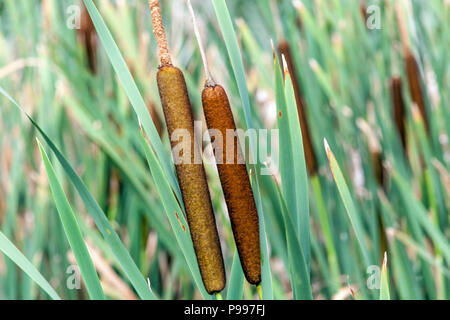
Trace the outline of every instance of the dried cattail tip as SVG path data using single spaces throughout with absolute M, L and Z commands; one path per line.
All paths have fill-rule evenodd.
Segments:
M 420 79 L 420 73 L 417 62 L 413 54 L 410 49 L 406 49 L 404 59 L 406 72 L 411 96 L 412 102 L 416 104 L 423 119 L 427 132 L 429 132 L 429 124 L 425 102 Z
M 160 60 L 162 66 L 171 66 L 172 64 L 170 55 L 168 49 L 167 41 L 162 19 L 161 11 L 158 0 L 149 0 L 149 4 L 151 12 L 152 22 L 153 26 L 153 30 L 155 35 L 158 47 L 158 52 Z
M 305 157 L 308 173 L 312 176 L 317 173 L 317 162 L 316 157 L 313 146 L 310 132 L 306 115 L 306 105 L 302 96 L 302 93 L 292 55 L 289 43 L 285 41 L 281 41 L 278 46 L 278 51 L 280 56 L 284 56 L 284 59 L 282 59 L 283 67 L 288 70 L 291 77 L 298 113 L 302 134 L 302 138 L 303 142 Z
M 257 285 L 261 282 L 259 227 L 258 215 L 248 174 L 246 169 L 246 165 L 242 163 L 238 163 L 238 159 L 242 159 L 243 155 L 237 138 L 235 134 L 230 142 L 227 138 L 223 147 L 219 143 L 215 151 L 215 155 L 220 178 L 231 222 L 233 233 L 243 270 L 246 278 L 249 283 Z M 236 129 L 228 98 L 224 89 L 219 84 L 212 87 L 206 87 L 202 93 L 202 99 L 205 116 L 208 128 L 218 130 L 221 132 L 222 137 L 227 137 L 227 130 L 232 130 L 234 133 Z
M 392 77 L 390 86 L 391 92 L 391 99 L 393 108 L 395 124 L 399 135 L 400 136 L 402 145 L 405 151 L 407 148 L 406 132 L 405 121 L 406 118 L 405 113 L 405 109 L 402 91 L 402 85 L 401 78 L 397 76 Z
M 190 139 L 190 146 L 186 149 L 191 151 L 188 160 L 175 165 L 185 207 L 187 219 L 202 278 L 206 289 L 210 294 L 222 291 L 225 285 L 225 272 L 221 249 L 205 173 L 203 165 L 195 163 L 195 152 L 199 147 L 194 138 L 193 116 L 184 77 L 181 71 L 174 67 L 161 67 L 157 74 L 157 82 L 168 130 L 170 138 L 176 130 L 183 130 L 188 134 L 182 139 Z M 175 146 L 180 142 L 171 140 L 174 157 L 180 156 L 175 151 Z

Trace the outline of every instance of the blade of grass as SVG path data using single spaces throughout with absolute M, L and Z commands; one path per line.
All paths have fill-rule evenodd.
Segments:
M 389 283 L 388 273 L 387 268 L 387 255 L 385 252 L 381 271 L 380 288 L 380 300 L 390 300 Z
M 157 131 L 147 109 L 144 101 L 119 50 L 102 17 L 91 0 L 84 0 L 87 9 L 110 61 L 121 82 L 129 100 L 136 114 L 141 121 L 144 129 L 149 138 L 165 174 L 177 196 L 178 200 L 182 203 L 181 192 L 176 178 L 171 159 L 166 153 Z
M 75 217 L 71 207 L 59 182 L 55 172 L 46 153 L 38 139 L 37 141 L 48 177 L 50 186 L 57 209 L 61 221 L 68 240 L 73 252 L 78 265 L 89 295 L 91 299 L 98 300 L 103 300 L 105 297 L 97 274 L 84 241 Z
M 312 294 L 310 281 L 309 268 L 306 262 L 301 243 L 295 232 L 295 225 L 287 208 L 278 185 L 277 186 L 278 196 L 282 205 L 282 209 L 281 212 L 283 216 L 285 226 L 285 230 L 289 263 L 289 271 L 291 278 L 291 284 L 294 294 L 294 299 L 311 300 L 312 298 Z
M 20 251 L 1 231 L 0 233 L 0 250 L 15 263 L 32 279 L 54 300 L 59 300 L 61 299 L 56 292 L 42 275 L 34 266 Z
M 341 170 L 337 162 L 335 157 L 330 148 L 325 138 L 324 140 L 324 144 L 327 155 L 332 173 L 338 189 L 339 193 L 344 204 L 345 208 L 354 231 L 364 258 L 366 266 L 371 265 L 370 260 L 366 245 L 364 239 L 364 231 L 359 217 L 354 204 L 349 190 Z
M 297 204 L 295 214 L 290 214 L 296 218 L 292 220 L 296 225 L 297 232 L 307 265 L 310 266 L 310 246 L 309 213 L 308 180 L 306 168 L 305 157 L 303 146 L 302 136 L 294 93 L 292 81 L 288 72 L 286 75 L 285 97 L 286 96 L 287 115 L 290 126 L 290 134 L 292 141 L 291 149 L 293 159 L 292 160 L 292 168 L 290 173 L 295 177 L 294 185 L 295 197 Z
M 227 300 L 238 300 L 242 299 L 243 294 L 244 276 L 242 268 L 237 250 L 236 250 L 233 256 L 233 260 L 232 265 L 229 282 L 227 294 Z

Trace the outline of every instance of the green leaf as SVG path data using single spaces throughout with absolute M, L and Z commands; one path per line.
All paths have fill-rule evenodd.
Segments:
M 16 264 L 32 279 L 54 300 L 59 300 L 61 299 L 56 292 L 42 275 L 34 266 L 4 234 L 0 231 L 0 250 Z
M 165 174 L 177 196 L 179 201 L 182 202 L 181 192 L 173 168 L 173 163 L 171 159 L 165 151 L 157 131 L 146 107 L 143 99 L 119 50 L 119 49 L 99 12 L 91 0 L 84 0 L 84 2 L 93 22 L 99 37 L 118 77 L 137 116 L 142 121 L 142 125 L 145 131 L 148 136 L 162 167 Z
M 236 249 L 233 258 L 232 266 L 231 270 L 229 282 L 227 296 L 227 300 L 238 300 L 242 299 L 243 293 L 244 275 L 237 250 Z
M 381 271 L 380 288 L 380 300 L 390 300 L 389 283 L 388 273 L 387 266 L 387 255 L 385 252 L 384 257 Z
M 367 267 L 371 264 L 369 256 L 364 239 L 364 230 L 352 199 L 351 195 L 340 168 L 333 153 L 332 152 L 325 138 L 324 140 L 325 148 L 329 162 L 333 177 L 337 186 L 339 193 L 343 202 L 350 221 L 354 231 L 357 239 Z
M 84 241 L 74 214 L 63 190 L 58 180 L 55 172 L 46 153 L 42 147 L 41 143 L 37 140 L 41 154 L 47 173 L 51 190 L 55 201 L 58 213 L 68 240 L 73 252 L 86 286 L 86 288 L 91 299 L 99 300 L 103 300 L 105 297 L 97 274 Z
M 288 119 L 291 141 L 290 151 L 292 155 L 292 158 L 290 174 L 295 177 L 294 184 L 290 186 L 290 188 L 294 187 L 296 203 L 295 211 L 291 213 L 294 218 L 293 220 L 296 225 L 296 227 L 307 265 L 310 266 L 310 233 L 309 222 L 310 224 L 309 211 L 308 182 L 302 136 L 293 87 L 290 75 L 287 73 L 286 78 L 285 92 L 286 100 L 286 115 Z

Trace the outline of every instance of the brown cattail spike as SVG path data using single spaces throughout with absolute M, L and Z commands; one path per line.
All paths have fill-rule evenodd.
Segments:
M 285 41 L 281 41 L 278 46 L 278 50 L 279 54 L 284 56 L 287 66 L 282 66 L 287 68 L 291 76 L 297 108 L 302 133 L 302 137 L 304 148 L 305 157 L 308 173 L 312 176 L 317 173 L 317 165 L 316 156 L 314 151 L 313 146 L 306 115 L 306 106 L 304 100 L 302 96 L 301 88 L 299 83 L 289 43 Z
M 426 129 L 429 134 L 429 123 L 423 94 L 420 77 L 420 73 L 417 62 L 413 54 L 410 49 L 407 49 L 404 54 L 404 59 L 407 76 L 412 102 L 414 102 L 418 107 L 421 115 L 425 124 Z
M 185 129 L 189 134 L 182 139 L 190 139 L 190 163 L 180 163 L 175 165 L 182 195 L 186 210 L 187 218 L 200 270 L 206 289 L 209 293 L 219 292 L 225 287 L 225 274 L 222 254 L 208 187 L 205 172 L 202 164 L 195 164 L 194 153 L 199 147 L 194 138 L 193 117 L 191 107 L 183 74 L 177 67 L 161 67 L 157 74 L 157 82 L 170 138 L 176 129 Z M 180 142 L 171 141 L 173 149 Z M 180 156 L 174 153 L 174 157 Z
M 394 119 L 397 130 L 401 140 L 402 145 L 405 151 L 407 150 L 406 132 L 405 119 L 406 119 L 405 114 L 405 109 L 402 91 L 402 85 L 401 78 L 397 76 L 393 76 L 391 80 L 391 85 L 390 83 L 392 106 L 393 104 Z
M 80 41 L 83 45 L 85 49 L 89 68 L 94 75 L 97 71 L 97 37 L 95 27 L 87 10 L 83 2 L 82 7 L 82 11 L 80 21 L 80 27 L 78 31 L 78 36 Z
M 260 252 L 259 233 L 259 224 L 258 215 L 248 175 L 245 164 L 237 163 L 237 159 L 242 159 L 242 151 L 237 138 L 234 134 L 232 141 L 225 140 L 225 146 L 216 148 L 215 153 L 219 174 L 227 205 L 231 222 L 233 232 L 242 266 L 245 276 L 248 282 L 255 285 L 261 282 Z M 202 99 L 205 116 L 208 128 L 218 130 L 221 132 L 223 138 L 227 137 L 227 130 L 237 131 L 235 125 L 228 98 L 224 89 L 219 84 L 212 87 L 206 87 L 202 93 Z M 228 154 L 233 154 L 233 161 L 230 160 Z
M 196 152 L 200 149 L 194 137 L 194 120 L 184 77 L 181 71 L 177 68 L 172 66 L 167 49 L 159 4 L 157 0 L 151 0 L 150 4 L 153 25 L 159 48 L 161 62 L 161 66 L 157 74 L 157 83 L 165 118 L 175 160 L 180 156 L 175 147 L 182 143 L 183 148 L 181 152 L 182 162 L 175 161 L 176 171 L 186 211 L 186 215 L 197 259 L 203 282 L 208 293 L 212 294 L 222 291 L 225 285 L 225 271 L 221 249 L 204 168 L 202 163 L 196 163 Z M 175 131 L 180 132 L 182 141 L 172 141 Z
M 246 278 L 249 283 L 257 285 L 261 282 L 259 227 L 259 220 L 249 178 L 243 158 L 242 151 L 236 134 L 236 128 L 233 116 L 225 90 L 220 85 L 216 85 L 210 74 L 200 35 L 191 3 L 187 0 L 187 4 L 192 17 L 196 37 L 202 57 L 206 75 L 205 88 L 202 93 L 202 101 L 207 125 L 210 130 L 219 130 L 222 139 L 214 151 L 220 178 L 231 222 L 233 233 L 242 267 Z M 233 138 L 228 141 L 227 132 L 233 133 Z M 214 144 L 216 136 L 212 135 L 211 139 Z M 222 145 L 225 137 L 225 147 Z M 230 155 L 234 158 L 229 159 Z

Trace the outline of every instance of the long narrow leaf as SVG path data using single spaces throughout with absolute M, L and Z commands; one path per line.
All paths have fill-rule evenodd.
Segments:
M 123 245 L 117 234 L 111 226 L 104 213 L 83 182 L 78 176 L 74 170 L 53 142 L 35 121 L 31 116 L 27 114 L 24 109 L 0 86 L 0 92 L 20 110 L 26 115 L 29 120 L 42 136 L 53 152 L 76 189 L 92 218 L 113 251 L 132 284 L 142 299 L 156 299 L 156 297 L 150 289 L 130 255 Z
M 39 285 L 52 299 L 57 300 L 61 299 L 56 292 L 42 275 L 34 266 L 14 245 L 1 231 L 0 234 L 0 250 L 22 269 L 25 273 Z
M 91 299 L 102 300 L 104 299 L 103 291 L 97 274 L 84 241 L 76 219 L 68 201 L 48 157 L 39 141 L 37 139 L 41 154 L 47 173 L 50 185 L 59 215 L 61 221 L 68 240 L 73 252 L 86 286 L 86 288 Z

